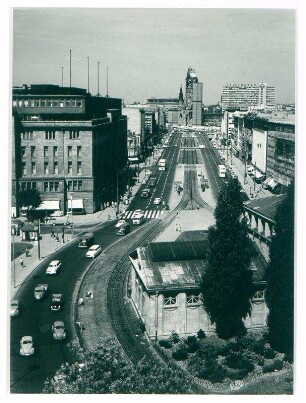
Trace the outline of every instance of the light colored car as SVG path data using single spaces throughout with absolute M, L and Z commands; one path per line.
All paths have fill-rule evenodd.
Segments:
M 199 145 L 199 149 L 205 149 L 205 145 L 201 144 Z
M 23 336 L 20 341 L 20 355 L 25 356 L 30 356 L 34 354 L 34 345 L 32 336 Z
M 134 211 L 132 217 L 133 218 L 135 218 L 139 216 L 144 215 L 144 211 L 140 209 L 138 209 Z
M 94 258 L 99 255 L 102 251 L 101 246 L 99 245 L 92 245 L 94 246 L 90 247 L 86 254 L 86 257 L 89 258 Z
M 36 300 L 42 300 L 46 295 L 48 291 L 48 284 L 39 284 L 35 287 L 34 292 L 34 296 Z
M 19 300 L 15 299 L 11 301 L 10 308 L 10 316 L 13 317 L 18 316 L 20 312 L 20 309 Z
M 60 269 L 62 265 L 60 261 L 58 260 L 55 260 L 51 261 L 46 271 L 46 274 L 52 275 L 56 275 Z
M 156 205 L 160 205 L 162 202 L 162 198 L 158 197 L 154 199 L 153 204 Z
M 60 321 L 56 321 L 52 326 L 52 330 L 53 338 L 56 340 L 63 340 L 66 338 L 67 334 L 65 328 L 64 322 Z
M 126 224 L 126 221 L 124 219 L 120 219 L 120 221 L 119 219 L 115 226 L 116 228 L 120 228 L 122 225 Z

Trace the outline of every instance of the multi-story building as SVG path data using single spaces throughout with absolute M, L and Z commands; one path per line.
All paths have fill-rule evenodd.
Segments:
M 192 125 L 197 126 L 203 125 L 202 124 L 202 100 L 203 88 L 203 84 L 199 82 L 193 84 L 192 101 Z
M 261 107 L 273 105 L 275 104 L 275 87 L 266 85 L 268 83 L 260 83 L 259 85 L 255 84 L 229 84 L 223 87 L 222 98 L 222 109 L 226 110 L 230 108 L 235 108 L 238 110 L 248 110 L 248 107 L 255 106 L 259 106 Z
M 121 187 L 121 173 L 125 168 L 127 160 L 127 124 L 126 117 L 121 114 L 121 99 L 92 96 L 84 89 L 72 87 L 60 87 L 56 85 L 25 85 L 21 87 L 13 87 L 13 131 L 12 135 L 13 147 L 12 208 L 18 210 L 18 193 L 20 189 L 36 188 L 42 196 L 45 212 L 60 210 L 65 213 L 69 209 L 91 213 L 100 209 L 103 204 L 115 199 L 117 187 Z

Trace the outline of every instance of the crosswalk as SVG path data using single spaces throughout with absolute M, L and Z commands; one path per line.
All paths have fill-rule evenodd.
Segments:
M 156 218 L 160 218 L 165 212 L 165 210 L 146 210 L 144 213 L 144 217 L 150 219 Z M 122 217 L 123 219 L 127 219 L 132 218 L 133 214 L 135 211 L 136 210 L 129 211 L 129 210 L 125 212 Z

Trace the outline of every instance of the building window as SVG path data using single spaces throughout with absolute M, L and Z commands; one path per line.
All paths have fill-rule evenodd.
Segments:
M 27 174 L 26 163 L 27 162 L 22 162 L 22 174 L 25 175 Z
M 56 158 L 58 157 L 58 148 L 59 147 L 55 146 L 53 148 L 53 157 Z
M 26 154 L 26 148 L 27 147 L 23 146 L 21 148 L 21 157 L 24 158 L 25 158 Z
M 177 297 L 175 296 L 167 296 L 169 297 L 164 297 L 164 305 L 167 306 L 176 305 L 177 303 Z
M 41 100 L 41 107 L 46 107 L 46 100 Z
M 54 162 L 54 174 L 57 175 L 58 175 L 58 162 Z
M 49 182 L 49 191 L 52 192 L 54 191 L 54 182 Z
M 30 107 L 35 107 L 35 101 L 34 100 L 30 100 Z
M 13 100 L 13 107 L 16 107 L 17 105 L 17 101 L 15 100 Z
M 82 155 L 82 147 L 81 146 L 77 146 L 77 156 L 79 159 Z
M 59 101 L 59 107 L 62 108 L 63 108 L 65 104 L 64 101 Z
M 71 103 L 71 105 L 72 107 L 76 107 L 76 100 L 72 100 Z
M 41 100 L 37 99 L 35 101 L 35 107 L 40 107 L 40 101 Z
M 44 192 L 47 192 L 48 190 L 48 182 L 44 182 Z
M 32 174 L 35 175 L 36 173 L 36 162 L 32 162 L 31 165 L 32 170 Z
M 23 106 L 23 101 L 21 100 L 18 101 L 18 106 L 21 107 Z
M 68 161 L 68 174 L 72 174 L 72 161 Z
M 73 130 L 69 132 L 69 138 L 72 139 L 79 139 L 79 131 L 75 130 Z
M 78 181 L 78 191 L 82 191 L 82 181 Z
M 55 182 L 54 184 L 54 188 L 56 192 L 59 190 L 59 182 Z
M 26 131 L 24 132 L 21 133 L 22 140 L 33 140 L 33 131 Z
M 78 187 L 77 181 L 73 181 L 73 191 L 76 191 L 77 189 L 77 185 Z
M 67 149 L 67 151 L 68 157 L 72 157 L 72 146 L 68 146 Z
M 24 107 L 28 107 L 29 105 L 29 100 L 24 100 Z
M 58 107 L 59 105 L 59 101 L 57 100 L 53 100 L 53 107 Z
M 252 298 L 253 303 L 254 302 L 258 302 L 266 300 L 265 299 L 265 290 L 259 290 L 261 291 L 256 291 Z
M 31 158 L 35 158 L 36 147 L 35 146 L 31 146 Z
M 67 184 L 68 191 L 72 191 L 72 181 L 68 181 Z
M 79 160 L 77 163 L 77 174 L 82 174 L 82 164 Z
M 189 304 L 195 304 L 199 303 L 199 295 L 197 294 L 198 295 L 190 294 L 192 295 L 187 295 L 186 298 L 186 303 Z
M 66 107 L 70 107 L 70 100 L 66 100 L 65 105 Z
M 77 100 L 77 107 L 82 107 L 82 100 Z
M 45 131 L 45 139 L 48 140 L 54 140 L 55 138 L 55 131 Z
M 47 100 L 47 105 L 48 107 L 52 107 L 52 100 L 50 99 Z
M 48 146 L 44 146 L 44 157 L 48 157 Z
M 32 189 L 36 189 L 36 182 L 31 182 L 32 186 Z
M 44 174 L 49 174 L 49 166 L 48 162 L 44 162 Z

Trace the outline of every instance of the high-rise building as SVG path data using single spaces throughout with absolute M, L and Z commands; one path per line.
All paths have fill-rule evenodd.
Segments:
M 192 103 L 192 125 L 202 125 L 202 102 L 203 84 L 199 82 L 193 84 Z
M 230 109 L 247 110 L 251 106 L 258 106 L 262 107 L 271 105 L 275 104 L 275 87 L 269 86 L 265 83 L 260 83 L 259 85 L 255 84 L 229 84 L 223 87 L 222 100 L 222 109 L 225 110 Z
M 115 200 L 118 186 L 118 171 L 122 172 L 127 162 L 127 122 L 126 117 L 122 115 L 121 99 L 93 96 L 84 89 L 72 87 L 60 87 L 56 85 L 25 85 L 21 87 L 13 87 L 13 119 L 12 148 L 13 155 L 12 166 L 12 213 L 18 214 L 18 194 L 20 189 L 36 188 L 41 195 L 43 202 L 43 208 L 47 215 L 50 211 L 59 210 L 66 213 L 68 209 L 91 213 L 100 209 L 103 204 Z M 119 175 L 119 181 L 124 175 Z
M 186 94 L 185 98 L 186 114 L 186 124 L 190 124 L 192 121 L 192 117 L 193 91 L 193 85 L 197 83 L 198 83 L 198 79 L 194 69 L 190 67 L 189 67 L 187 71 L 187 75 L 185 80 L 186 84 Z

